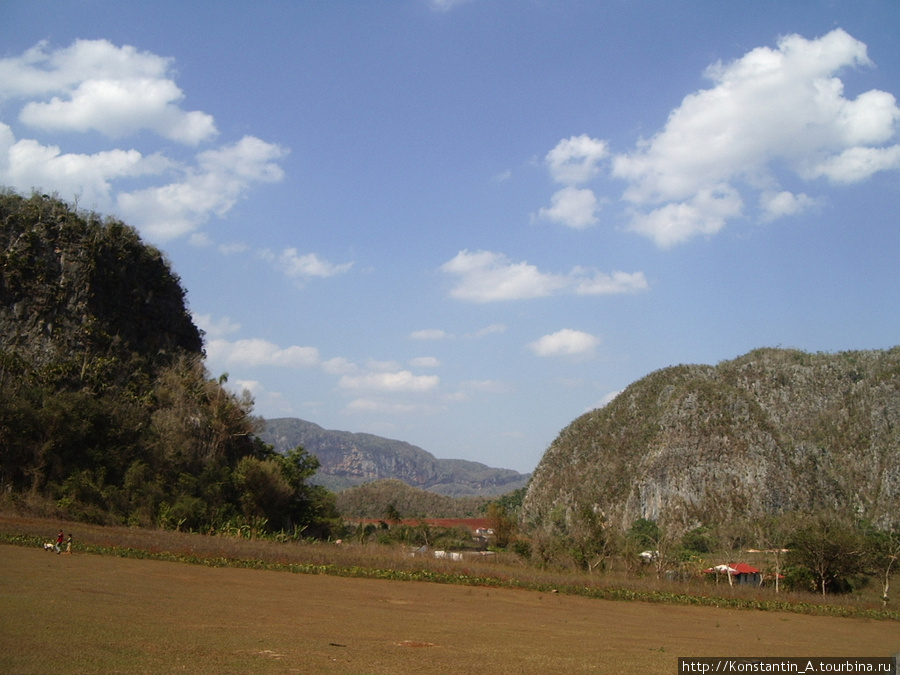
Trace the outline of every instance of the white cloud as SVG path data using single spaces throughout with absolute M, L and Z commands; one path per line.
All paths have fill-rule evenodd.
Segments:
M 287 276 L 294 278 L 306 278 L 317 277 L 326 278 L 347 272 L 352 267 L 353 263 L 345 263 L 337 265 L 321 259 L 314 253 L 300 255 L 296 248 L 287 248 L 277 258 L 278 265 Z
M 206 346 L 207 360 L 218 364 L 244 366 L 272 366 L 296 368 L 305 368 L 314 367 L 320 365 L 318 349 L 311 347 L 294 346 L 282 348 L 264 339 L 252 338 L 230 342 L 223 339 L 214 339 L 209 341 Z
M 642 272 L 629 273 L 618 271 L 608 274 L 597 271 L 591 271 L 577 266 L 571 276 L 573 283 L 574 292 L 579 295 L 609 295 L 645 291 L 650 286 Z
M 569 186 L 556 192 L 551 199 L 552 204 L 550 208 L 539 208 L 539 216 L 544 219 L 562 224 L 575 229 L 583 229 L 597 223 L 596 213 L 599 207 L 597 198 L 592 190 Z
M 441 365 L 440 361 L 435 357 L 431 356 L 415 357 L 408 362 L 410 366 L 418 368 L 435 368 Z
M 763 221 L 801 213 L 818 203 L 815 197 L 804 193 L 793 194 L 780 189 L 773 167 L 786 170 L 807 181 L 823 178 L 838 185 L 863 181 L 879 171 L 900 169 L 900 144 L 893 142 L 900 118 L 900 109 L 893 94 L 877 90 L 866 91 L 853 98 L 845 97 L 840 71 L 871 65 L 865 45 L 839 28 L 816 40 L 794 35 L 782 37 L 774 48 L 760 47 L 731 62 L 713 64 L 705 72 L 713 86 L 687 95 L 670 114 L 664 127 L 649 138 L 640 140 L 632 151 L 611 156 L 611 177 L 627 182 L 622 198 L 631 214 L 631 229 L 653 240 L 659 247 L 668 247 L 701 235 L 714 235 L 734 219 L 747 215 L 745 197 L 757 192 L 749 202 L 758 205 L 757 217 Z M 601 163 L 609 154 L 606 142 L 583 135 L 561 140 L 544 158 L 552 179 L 568 186 L 554 195 L 552 207 L 540 209 L 540 217 L 574 227 L 586 227 L 596 222 L 597 200 L 594 190 L 574 188 L 599 176 Z
M 414 375 L 411 371 L 403 370 L 396 372 L 378 372 L 359 375 L 346 375 L 340 378 L 338 386 L 344 389 L 360 389 L 385 392 L 427 392 L 438 386 L 440 378 L 434 375 Z
M 830 157 L 820 162 L 806 171 L 806 176 L 811 178 L 824 177 L 835 183 L 855 183 L 866 179 L 878 171 L 900 168 L 900 144 L 884 148 L 856 147 L 848 149 L 838 155 Z
M 141 223 L 143 229 L 156 239 L 167 240 L 190 233 L 206 221 L 213 214 L 224 216 L 238 200 L 244 197 L 255 182 L 279 182 L 284 174 L 276 161 L 287 153 L 284 149 L 248 135 L 236 143 L 198 154 L 196 167 L 187 168 L 181 181 L 158 187 L 154 187 L 119 194 L 117 201 L 120 213 L 129 220 Z
M 728 219 L 740 215 L 743 205 L 739 192 L 725 183 L 708 188 L 702 188 L 690 199 L 684 202 L 669 203 L 648 213 L 635 215 L 632 224 L 633 230 L 651 239 L 660 247 L 665 248 L 700 234 L 712 235 L 720 231 L 725 225 Z
M 608 145 L 605 141 L 594 139 L 585 134 L 561 140 L 545 157 L 545 162 L 553 180 L 567 186 L 553 194 L 551 208 L 540 208 L 538 214 L 540 218 L 565 225 L 577 229 L 582 229 L 597 223 L 596 214 L 599 208 L 598 199 L 592 190 L 575 186 L 586 182 L 597 176 L 599 172 L 598 163 L 609 155 Z
M 805 194 L 796 194 L 786 191 L 778 192 L 763 192 L 760 196 L 760 207 L 763 221 L 769 221 L 786 216 L 795 215 L 810 209 L 816 205 L 816 201 Z
M 597 337 L 585 332 L 569 329 L 563 329 L 552 334 L 546 335 L 528 345 L 529 349 L 539 357 L 556 357 L 563 356 L 567 357 L 584 358 L 591 356 L 601 340 Z
M 112 182 L 117 179 L 159 175 L 172 167 L 172 163 L 160 154 L 145 156 L 136 150 L 108 150 L 90 154 L 63 153 L 59 146 L 43 145 L 32 139 L 16 140 L 10 127 L 0 121 L 0 182 L 23 191 L 39 186 L 48 191 L 53 191 L 65 196 L 77 196 L 84 204 L 107 203 L 113 190 Z
M 423 329 L 421 330 L 415 331 L 410 334 L 410 339 L 417 340 L 441 340 L 449 337 L 445 331 L 440 329 Z
M 249 135 L 235 142 L 197 152 L 174 148 L 183 154 L 177 160 L 155 149 L 143 151 L 139 148 L 103 149 L 93 153 L 70 153 L 63 146 L 48 145 L 35 138 L 16 138 L 9 124 L 0 123 L 0 182 L 24 192 L 33 188 L 78 200 L 82 206 L 117 214 L 158 242 L 193 233 L 213 215 L 224 216 L 255 184 L 281 181 L 284 172 L 278 162 L 288 151 Z M 38 132 L 67 133 L 67 143 L 73 135 L 96 131 L 115 139 L 133 137 L 144 146 L 150 141 L 146 131 L 191 148 L 214 139 L 218 133 L 212 115 L 181 108 L 185 95 L 173 80 L 174 60 L 101 40 L 77 40 L 68 47 L 51 51 L 43 42 L 19 56 L 0 60 L 0 98 L 6 111 L 21 101 L 17 119 L 24 127 Z M 139 181 L 123 193 L 118 185 L 126 179 Z M 194 239 L 199 243 L 209 240 L 208 236 Z
M 359 367 L 344 357 L 335 357 L 324 361 L 321 364 L 323 371 L 330 374 L 339 375 L 343 375 L 357 372 Z
M 536 267 L 527 263 L 513 263 L 504 255 L 487 251 L 470 252 L 464 249 L 442 266 L 442 271 L 459 277 L 460 281 L 451 292 L 452 297 L 478 302 L 530 298 L 545 297 L 566 287 L 567 283 L 563 276 L 541 273 Z
M 44 41 L 20 56 L 0 60 L 0 98 L 43 98 L 26 102 L 19 115 L 20 122 L 36 129 L 54 131 L 97 131 L 114 138 L 120 138 L 147 129 L 169 140 L 192 145 L 211 139 L 218 133 L 212 116 L 198 111 L 185 111 L 179 105 L 185 95 L 170 78 L 173 61 L 147 52 L 139 52 L 132 46 L 118 47 L 105 40 L 78 40 L 66 48 L 49 52 Z
M 583 183 L 595 177 L 599 171 L 597 164 L 610 154 L 606 141 L 594 139 L 585 134 L 561 140 L 546 156 L 545 160 L 552 177 L 556 182 L 571 185 Z
M 450 291 L 453 298 L 475 302 L 485 302 L 546 297 L 557 293 L 596 294 L 626 293 L 643 290 L 648 287 L 642 272 L 630 274 L 616 272 L 611 275 L 577 266 L 568 274 L 553 274 L 541 272 L 538 268 L 526 262 L 514 263 L 502 254 L 486 251 L 471 252 L 464 250 L 442 266 L 440 270 L 459 278 L 457 285 Z

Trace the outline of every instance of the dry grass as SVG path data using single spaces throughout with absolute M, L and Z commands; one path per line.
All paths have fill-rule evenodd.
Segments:
M 0 672 L 24 673 L 147 672 L 232 673 L 393 673 L 422 671 L 436 673 L 673 673 L 679 656 L 887 656 L 900 651 L 900 631 L 896 622 L 831 618 L 791 614 L 595 600 L 546 592 L 346 578 L 193 565 L 82 554 L 59 556 L 34 548 L 0 545 Z M 195 554 L 244 557 L 280 556 L 287 560 L 321 556 L 323 565 L 335 547 L 275 544 L 164 533 L 77 527 L 75 540 L 98 545 L 192 549 Z M 58 528 L 49 522 L 0 518 L 0 531 L 52 535 Z M 411 564 L 410 560 L 389 555 L 376 564 Z M 340 550 L 339 554 L 354 559 L 367 551 Z

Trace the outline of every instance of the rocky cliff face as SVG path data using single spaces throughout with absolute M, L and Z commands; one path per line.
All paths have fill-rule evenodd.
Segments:
M 524 518 L 536 528 L 570 530 L 585 509 L 624 529 L 640 516 L 682 528 L 750 519 L 769 512 L 837 510 L 864 517 L 882 525 L 900 521 L 900 347 L 887 351 L 848 352 L 836 354 L 809 354 L 792 350 L 763 349 L 717 366 L 679 366 L 658 371 L 631 385 L 606 407 L 583 415 L 562 431 L 545 454 L 534 475 L 524 503 Z
M 380 479 L 393 478 L 398 479 L 411 486 L 453 496 L 502 494 L 523 487 L 530 477 L 512 470 L 492 468 L 480 463 L 461 460 L 441 460 L 415 445 L 368 434 L 326 430 L 316 424 L 295 418 L 266 419 L 265 429 L 258 434 L 261 440 L 274 446 L 276 450 L 283 453 L 300 445 L 320 460 L 321 468 L 313 480 L 335 491 Z
M 113 219 L 101 220 L 97 215 L 74 213 L 67 204 L 47 196 L 34 195 L 27 199 L 10 192 L 0 194 L 0 349 L 12 351 L 39 366 L 70 359 L 72 354 L 83 354 L 83 361 L 130 353 L 164 356 L 182 350 L 200 354 L 203 341 L 187 310 L 183 290 L 161 252 L 143 243 L 134 229 Z

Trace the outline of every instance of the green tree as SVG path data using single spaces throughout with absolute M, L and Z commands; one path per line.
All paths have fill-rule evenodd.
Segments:
M 636 547 L 645 550 L 655 550 L 661 540 L 662 534 L 659 526 L 655 521 L 646 519 L 642 517 L 634 521 L 628 531 L 627 536 L 628 540 L 634 543 Z
M 790 548 L 789 561 L 809 571 L 815 580 L 815 587 L 823 596 L 827 593 L 843 592 L 849 589 L 851 577 L 864 571 L 865 567 L 865 543 L 860 533 L 848 521 L 829 515 L 817 515 L 809 518 L 794 532 Z
M 234 474 L 235 480 L 241 495 L 241 506 L 245 516 L 258 523 L 263 521 L 265 525 L 271 524 L 282 529 L 290 524 L 290 510 L 295 491 L 285 474 L 283 462 L 274 458 L 260 459 L 248 455 L 238 461 Z
M 866 566 L 868 570 L 877 578 L 882 589 L 882 603 L 887 606 L 892 576 L 900 566 L 900 531 L 895 529 L 879 530 L 868 524 L 864 527 Z
M 504 549 L 508 547 L 515 533 L 516 527 L 516 520 L 501 503 L 496 501 L 488 504 L 486 511 L 486 517 L 489 528 L 494 532 L 494 544 L 499 548 Z
M 383 515 L 385 519 L 385 521 L 395 526 L 399 525 L 402 521 L 402 517 L 395 503 L 391 502 L 386 507 Z

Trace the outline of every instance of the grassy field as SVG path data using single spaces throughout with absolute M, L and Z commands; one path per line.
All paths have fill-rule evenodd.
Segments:
M 0 673 L 169 673 L 675 673 L 678 656 L 888 656 L 900 651 L 900 626 L 897 622 L 811 616 L 800 614 L 599 600 L 558 593 L 459 585 L 378 580 L 199 565 L 91 554 L 57 555 L 32 547 L 0 545 Z M 194 548 L 250 545 L 211 538 L 169 538 L 167 533 L 130 533 L 134 538 L 151 537 L 164 549 L 163 542 L 190 541 Z M 102 528 L 86 530 L 82 539 L 106 536 L 119 542 L 129 531 L 112 534 Z M 17 522 L 19 530 L 40 526 L 50 534 L 47 524 Z M 0 519 L 0 532 L 13 529 L 13 521 Z M 257 557 L 269 543 L 252 542 Z

